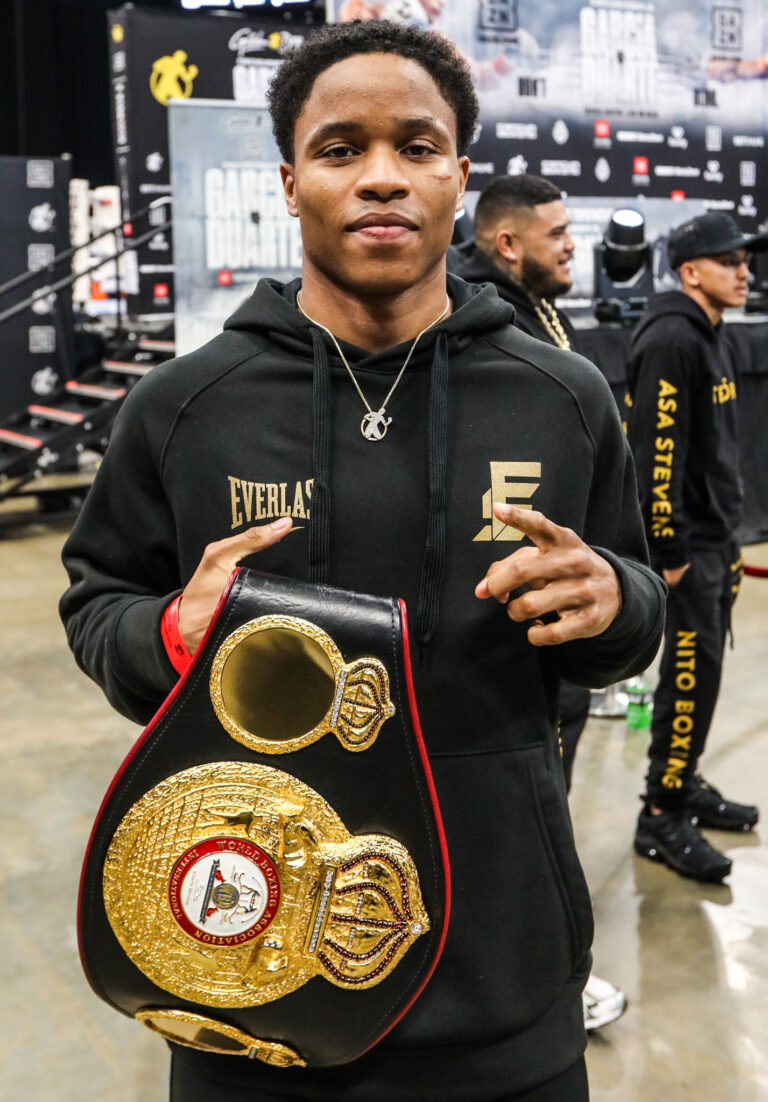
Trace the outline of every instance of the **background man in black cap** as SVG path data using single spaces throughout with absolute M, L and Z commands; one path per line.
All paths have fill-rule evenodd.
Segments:
M 647 787 L 635 837 L 635 851 L 697 880 L 719 881 L 729 874 L 732 862 L 707 842 L 697 827 L 747 831 L 757 823 L 759 809 L 727 800 L 697 773 L 718 694 L 724 644 L 742 572 L 741 555 L 733 536 L 741 519 L 742 490 L 738 460 L 738 381 L 721 328 L 724 309 L 744 305 L 748 281 L 748 250 L 767 247 L 766 239 L 745 237 L 728 215 L 712 212 L 691 219 L 671 232 L 668 245 L 670 264 L 678 273 L 683 289 L 654 296 L 634 335 L 628 368 L 630 400 L 629 437 L 636 461 L 641 504 L 654 567 L 669 585 L 665 639 L 654 709 Z

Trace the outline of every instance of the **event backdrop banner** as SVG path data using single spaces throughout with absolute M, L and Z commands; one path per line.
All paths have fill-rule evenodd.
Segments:
M 284 51 L 303 41 L 303 33 L 293 32 L 279 16 L 260 12 L 249 18 L 227 13 L 201 15 L 165 13 L 126 5 L 109 15 L 113 124 L 117 179 L 120 184 L 124 219 L 136 236 L 168 219 L 168 209 L 162 206 L 150 212 L 149 218 L 130 226 L 132 215 L 160 196 L 171 195 L 168 143 L 168 102 L 173 99 L 203 99 L 231 100 L 264 108 L 267 84 Z M 172 235 L 167 231 L 158 233 L 137 250 L 138 276 L 128 296 L 128 310 L 132 316 L 172 317 L 174 298 L 174 259 Z
M 645 0 L 388 0 L 327 0 L 328 21 L 386 17 L 440 30 L 455 41 L 472 64 L 482 111 L 471 153 L 470 190 L 480 191 L 493 175 L 532 172 L 549 178 L 569 195 L 584 196 L 699 200 L 704 208 L 730 211 L 746 230 L 754 230 L 768 212 L 768 3 L 764 0 L 666 0 L 656 3 Z M 681 219 L 670 207 L 669 225 Z
M 47 270 L 55 255 L 68 248 L 68 190 L 71 163 L 63 158 L 36 158 L 1 156 L 0 164 L 0 285 L 27 271 L 40 274 L 0 297 L 0 313 L 34 296 L 31 305 L 0 323 L 0 341 L 3 350 L 2 373 L 0 377 L 0 419 L 43 399 L 70 377 L 72 364 L 71 341 L 71 292 L 67 289 L 55 292 L 49 290 L 51 285 L 69 274 L 70 266 L 67 260 Z
M 279 172 L 280 157 L 266 109 L 230 101 L 172 100 L 168 109 L 172 184 L 174 196 L 176 279 L 176 351 L 180 355 L 195 349 L 221 331 L 224 322 L 250 293 L 259 278 L 267 275 L 285 282 L 300 274 L 301 244 L 298 220 L 287 214 Z

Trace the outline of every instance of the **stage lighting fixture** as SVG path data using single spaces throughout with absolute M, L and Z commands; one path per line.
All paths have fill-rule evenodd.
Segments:
M 751 251 L 749 258 L 751 277 L 747 298 L 744 309 L 747 314 L 768 314 L 768 251 Z M 761 235 L 768 232 L 768 222 L 758 227 L 757 234 Z
M 645 241 L 645 220 L 641 212 L 628 208 L 620 208 L 613 213 L 602 240 L 594 247 L 594 281 L 595 313 L 598 320 L 631 324 L 641 315 L 654 288 L 650 245 Z

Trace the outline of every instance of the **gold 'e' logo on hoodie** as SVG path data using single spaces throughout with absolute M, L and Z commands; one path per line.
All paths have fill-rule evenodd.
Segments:
M 514 504 L 519 508 L 532 509 L 531 504 L 526 500 L 531 498 L 540 485 L 541 469 L 541 462 L 496 462 L 490 461 L 491 487 L 482 496 L 482 517 L 491 521 L 482 528 L 474 538 L 474 541 L 520 541 L 524 535 L 514 527 L 506 526 L 493 515 L 492 505 L 495 501 Z

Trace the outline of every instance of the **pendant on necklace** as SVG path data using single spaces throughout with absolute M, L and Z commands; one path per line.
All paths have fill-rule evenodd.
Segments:
M 382 439 L 386 434 L 388 426 L 392 423 L 392 418 L 385 417 L 385 411 L 383 407 L 377 411 L 370 411 L 363 418 L 360 426 L 362 435 L 368 440 L 374 442 Z

